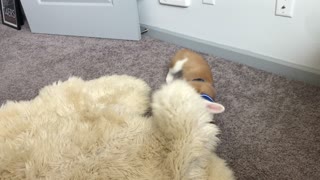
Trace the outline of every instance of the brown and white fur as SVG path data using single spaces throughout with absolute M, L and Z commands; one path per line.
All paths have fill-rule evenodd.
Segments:
M 169 71 L 166 78 L 166 83 L 171 83 L 174 79 L 175 74 L 182 72 L 182 78 L 188 82 L 199 94 L 205 94 L 209 96 L 213 99 L 217 98 L 216 97 L 216 91 L 213 85 L 214 81 L 212 75 L 211 70 L 207 62 L 202 56 L 190 50 L 182 49 L 177 52 L 172 59 L 169 67 Z M 212 103 L 208 101 L 206 101 L 208 109 L 213 113 L 220 113 L 224 111 L 224 107 L 220 104 L 216 103 Z M 197 80 L 201 79 L 201 81 Z

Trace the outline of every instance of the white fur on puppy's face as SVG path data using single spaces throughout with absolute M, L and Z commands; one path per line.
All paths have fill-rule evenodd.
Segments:
M 172 73 L 172 69 L 170 68 L 166 78 L 166 83 L 168 83 L 168 84 L 172 82 L 174 78 L 174 74 Z
M 166 78 L 166 82 L 169 83 L 171 83 L 174 79 L 174 75 L 179 72 L 182 71 L 183 67 L 183 65 L 189 60 L 186 58 L 181 60 L 180 60 L 176 62 L 172 68 L 170 68 Z

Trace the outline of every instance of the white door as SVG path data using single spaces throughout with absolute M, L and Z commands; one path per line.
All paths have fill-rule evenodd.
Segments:
M 32 32 L 37 33 L 68 35 L 81 36 L 96 37 L 118 39 L 139 40 L 141 37 L 138 12 L 137 4 L 137 0 L 21 0 L 22 5 L 23 7 Z

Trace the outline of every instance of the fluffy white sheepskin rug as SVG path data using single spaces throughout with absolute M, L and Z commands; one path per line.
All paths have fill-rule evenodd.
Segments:
M 207 112 L 203 101 L 197 93 L 186 83 L 182 81 L 177 81 L 158 90 L 153 96 L 152 109 L 153 117 L 145 117 L 144 114 L 150 106 L 150 87 L 141 80 L 127 76 L 111 76 L 89 81 L 84 81 L 78 78 L 71 78 L 65 82 L 60 82 L 42 89 L 38 97 L 30 101 L 14 103 L 9 102 L 0 108 L 0 179 L 106 179 L 147 179 L 172 180 L 189 179 L 198 180 L 203 179 L 226 180 L 233 179 L 233 173 L 217 155 L 213 153 L 218 141 L 217 137 L 218 129 L 215 125 L 209 123 L 213 116 Z

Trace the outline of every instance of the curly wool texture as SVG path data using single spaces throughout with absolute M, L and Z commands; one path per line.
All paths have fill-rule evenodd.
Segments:
M 163 180 L 198 179 L 230 180 L 234 179 L 232 171 L 228 168 L 223 160 L 213 153 L 218 141 L 216 136 L 219 130 L 216 125 L 209 123 L 213 117 L 206 110 L 203 101 L 195 91 L 186 83 L 182 81 L 177 81 L 164 86 L 153 95 L 152 110 L 154 115 L 150 117 L 144 116 L 150 106 L 150 88 L 144 81 L 128 76 L 115 76 L 102 77 L 96 80 L 84 81 L 78 78 L 71 78 L 65 82 L 59 82 L 43 88 L 34 100 L 22 102 L 9 102 L 1 107 L 0 112 L 0 179 L 140 179 L 159 179 Z

